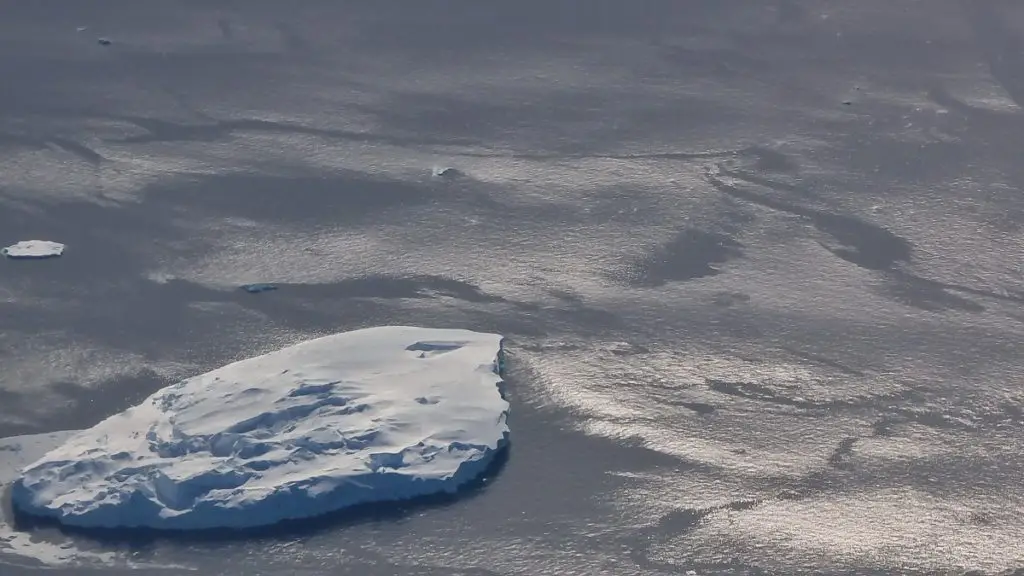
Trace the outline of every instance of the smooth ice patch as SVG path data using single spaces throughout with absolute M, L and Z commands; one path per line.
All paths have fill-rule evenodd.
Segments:
M 508 404 L 500 393 L 501 336 L 461 330 L 440 330 L 410 327 L 379 327 L 332 335 L 232 364 L 164 388 L 139 404 L 81 433 L 27 467 L 12 489 L 13 504 L 22 511 L 82 527 L 146 527 L 165 529 L 244 528 L 318 515 L 362 503 L 404 499 L 440 492 L 452 492 L 479 476 L 508 441 Z
M 57 257 L 61 256 L 65 248 L 65 245 L 57 242 L 42 240 L 28 240 L 24 241 L 20 241 L 10 246 L 0 249 L 0 253 L 9 258 L 16 259 L 39 259 Z

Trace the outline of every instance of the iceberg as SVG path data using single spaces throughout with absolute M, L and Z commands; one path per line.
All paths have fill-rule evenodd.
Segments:
M 254 284 L 246 284 L 241 287 L 243 290 L 249 293 L 259 293 L 277 290 L 277 286 L 272 284 L 264 283 L 258 283 Z
M 18 242 L 10 246 L 0 249 L 0 253 L 9 258 L 16 259 L 41 259 L 61 256 L 66 246 L 60 243 L 42 240 L 27 240 Z
M 333 334 L 222 367 L 161 389 L 139 404 L 75 435 L 26 467 L 11 488 L 12 504 L 19 512 L 82 528 L 144 528 L 176 530 L 251 528 L 315 516 L 357 505 L 454 492 L 480 476 L 507 445 L 509 405 L 501 391 L 504 356 L 501 336 L 464 330 L 389 326 Z
M 452 179 L 454 178 L 458 178 L 464 175 L 461 171 L 455 168 L 451 167 L 436 166 L 432 168 L 432 175 L 435 177 Z

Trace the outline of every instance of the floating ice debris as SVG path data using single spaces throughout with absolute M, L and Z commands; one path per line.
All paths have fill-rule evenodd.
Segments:
M 247 284 L 240 287 L 247 292 L 252 293 L 257 293 L 266 292 L 270 291 L 277 290 L 277 286 L 272 284 L 264 283 L 258 283 L 254 284 Z
M 358 330 L 319 338 L 219 368 L 159 390 L 141 403 L 74 436 L 26 467 L 11 489 L 12 504 L 21 511 L 79 527 L 148 527 L 158 529 L 246 528 L 319 515 L 360 504 L 401 500 L 438 493 L 454 493 L 483 474 L 508 442 L 508 403 L 501 393 L 502 336 L 465 330 L 391 326 Z
M 435 177 L 452 178 L 456 178 L 461 176 L 464 174 L 462 172 L 454 168 L 450 167 L 435 167 L 432 169 L 432 173 Z
M 0 254 L 12 259 L 41 259 L 52 258 L 61 256 L 66 246 L 60 243 L 42 240 L 28 240 L 21 241 L 0 250 Z

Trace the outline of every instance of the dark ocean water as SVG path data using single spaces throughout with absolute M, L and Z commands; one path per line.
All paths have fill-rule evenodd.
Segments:
M 367 515 L 249 541 L 112 541 L 0 526 L 0 574 L 503 575 L 1024 574 L 1024 391 L 1022 381 L 1024 222 L 1024 5 L 1007 0 L 521 1 L 504 3 L 303 1 L 0 2 L 0 245 L 34 237 L 67 243 L 62 259 L 0 263 L 0 437 L 88 427 L 179 378 L 321 334 L 384 323 L 494 330 L 508 337 L 513 448 L 501 472 L 458 501 Z M 236 289 L 249 282 L 274 282 L 279 291 L 251 295 Z

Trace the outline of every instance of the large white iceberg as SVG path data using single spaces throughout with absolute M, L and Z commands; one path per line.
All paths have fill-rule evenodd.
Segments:
M 61 256 L 65 249 L 65 245 L 57 242 L 42 240 L 24 240 L 0 249 L 0 253 L 9 258 L 16 259 L 41 259 L 57 257 Z
M 508 441 L 508 404 L 500 390 L 503 355 L 500 335 L 409 327 L 379 327 L 326 336 L 220 368 L 162 389 L 141 403 L 78 434 L 27 467 L 12 488 L 12 502 L 19 511 L 81 527 L 144 527 L 164 529 L 247 528 L 318 515 L 355 505 L 454 491 L 481 475 Z

